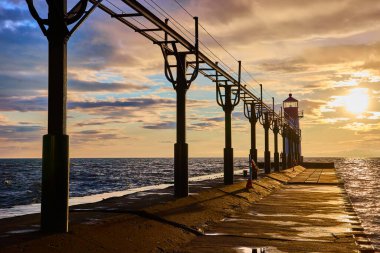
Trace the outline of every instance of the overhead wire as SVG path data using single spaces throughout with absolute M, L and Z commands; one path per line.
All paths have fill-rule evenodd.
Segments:
M 107 2 L 115 8 L 119 10 L 122 13 L 126 13 L 126 12 L 116 5 L 108 0 L 104 0 Z M 139 21 L 135 18 L 133 17 L 129 17 L 137 23 L 144 27 L 144 28 L 148 29 L 148 27 Z M 161 37 L 163 36 L 155 32 L 153 32 L 155 35 L 162 39 L 164 39 L 164 37 Z
M 190 40 L 191 40 L 196 37 L 195 36 L 192 32 L 191 32 L 184 26 L 171 15 L 167 12 L 165 10 L 152 0 L 150 0 L 157 8 L 155 7 L 146 0 L 144 0 L 147 4 L 159 13 L 161 13 L 159 14 L 165 18 L 165 19 L 168 18 L 169 22 L 171 22 L 184 36 Z M 200 40 L 198 40 L 200 44 L 204 46 L 214 57 L 207 53 L 207 56 L 216 62 L 218 60 L 222 62 L 222 60 L 213 52 Z M 191 38 L 187 35 L 188 34 L 192 36 L 194 38 Z M 184 30 L 188 33 L 187 34 L 186 33 L 182 30 Z M 170 20 L 169 18 L 170 16 Z
M 238 76 L 238 74 L 219 57 L 211 50 L 200 40 L 199 39 L 199 43 L 203 45 L 206 49 L 216 57 L 221 64 L 222 66 L 223 64 L 225 69 L 226 67 L 229 73 L 230 71 L 233 75 Z M 231 56 L 232 56 L 235 61 L 239 61 L 230 53 L 210 34 L 200 22 L 198 24 L 213 40 Z M 176 0 L 173 0 L 192 18 L 194 18 L 194 16 Z M 152 1 L 154 0 L 150 0 Z M 177 20 L 176 22 L 178 22 Z
M 218 46 L 224 50 L 229 56 L 237 62 L 238 62 L 238 59 L 223 46 L 201 23 L 199 23 L 200 27 L 216 42 Z M 175 3 L 191 17 L 194 18 L 194 17 L 179 1 L 175 0 L 173 0 Z M 244 66 L 245 65 L 242 65 L 242 69 L 247 73 L 250 78 L 258 84 L 260 83 L 248 72 Z M 229 66 L 222 61 L 225 66 L 226 64 L 228 68 L 233 71 L 233 73 L 237 76 L 236 72 L 232 70 Z M 219 56 L 218 58 L 220 59 Z M 251 88 L 253 88 L 252 86 Z M 254 88 L 253 90 L 255 90 Z
M 157 7 L 155 7 L 146 0 L 143 1 L 147 4 L 163 17 L 166 18 L 170 17 L 169 21 L 188 39 L 192 40 L 196 36 L 191 32 L 171 15 L 152 0 L 149 0 Z M 198 39 L 198 42 L 210 53 L 204 53 L 215 62 L 217 61 L 220 63 L 220 67 L 223 67 L 229 74 L 233 74 L 235 76 L 239 75 L 227 64 L 206 45 L 203 41 Z M 238 59 L 231 54 L 206 28 L 199 22 L 199 25 L 212 39 L 215 43 L 233 59 L 238 63 Z M 260 84 L 246 68 L 242 65 L 241 65 L 243 72 L 245 72 L 251 80 L 258 84 Z M 272 102 L 272 96 L 267 91 L 263 89 L 263 100 L 266 99 L 270 100 L 270 105 Z M 256 89 L 247 81 L 241 77 L 241 81 L 246 85 L 251 88 L 253 93 L 256 93 Z M 175 2 L 191 17 L 194 18 L 194 16 L 183 6 L 176 0 L 172 0 Z M 123 13 L 127 13 L 116 5 L 108 0 L 105 1 Z M 145 28 L 148 28 L 143 23 L 132 17 L 130 18 Z M 153 31 L 154 34 L 164 40 L 163 36 Z M 289 115 L 283 110 L 284 117 Z

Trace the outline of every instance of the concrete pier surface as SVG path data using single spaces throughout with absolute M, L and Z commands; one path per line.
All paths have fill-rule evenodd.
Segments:
M 309 168 L 297 167 L 264 176 L 253 183 L 253 189 L 245 190 L 245 181 L 240 177 L 234 185 L 223 186 L 220 179 L 194 183 L 190 187 L 191 196 L 175 200 L 170 194 L 170 189 L 134 194 L 123 197 L 105 200 L 97 203 L 71 207 L 71 230 L 66 234 L 43 234 L 38 231 L 39 215 L 29 215 L 0 220 L 0 252 L 375 252 L 365 235 L 358 219 L 345 192 L 343 183 L 338 178 L 333 168 Z

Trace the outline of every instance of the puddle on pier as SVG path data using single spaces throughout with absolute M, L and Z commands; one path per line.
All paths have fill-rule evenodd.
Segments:
M 29 229 L 23 229 L 8 231 L 7 234 L 21 234 L 28 233 L 37 232 L 40 230 L 36 228 L 32 228 L 34 229 L 31 228 Z
M 263 233 L 263 235 L 268 236 L 269 238 L 273 238 L 290 241 L 308 242 L 330 242 L 329 240 L 325 240 L 321 239 L 304 237 L 302 235 L 298 234 L 297 236 L 293 235 L 289 235 L 289 236 L 277 233 Z
M 350 223 L 351 221 L 351 217 L 345 214 L 339 213 L 328 213 L 330 214 L 322 213 L 316 213 L 312 214 L 305 216 L 311 218 L 324 219 L 333 219 L 342 222 L 346 223 Z
M 239 248 L 234 248 L 235 252 L 238 253 L 284 253 L 284 252 L 279 250 L 275 247 L 237 247 Z
M 92 225 L 101 224 L 102 222 L 102 220 L 97 218 L 90 218 L 85 221 L 81 223 L 83 224 L 90 225 Z
M 206 233 L 208 232 L 204 233 L 204 235 L 209 236 L 221 236 L 228 235 L 230 234 L 224 233 L 220 233 L 214 232 Z
M 264 214 L 256 212 L 249 212 L 246 214 L 253 216 L 271 217 L 295 217 L 298 215 L 291 214 L 285 213 L 287 214 L 282 213 L 270 214 Z

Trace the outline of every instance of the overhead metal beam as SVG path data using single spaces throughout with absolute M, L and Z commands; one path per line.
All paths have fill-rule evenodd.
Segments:
M 103 3 L 99 4 L 98 7 L 119 21 L 128 26 L 145 37 L 150 40 L 155 44 L 163 44 L 162 39 L 159 39 L 151 33 L 154 30 L 165 32 L 166 36 L 171 38 L 169 40 L 181 45 L 189 51 L 195 50 L 193 43 L 189 41 L 179 33 L 158 17 L 143 5 L 136 0 L 120 0 L 136 12 L 137 15 L 144 18 L 152 24 L 155 28 L 147 29 L 144 27 L 139 27 L 132 22 L 128 17 L 122 17 L 127 15 L 125 14 L 118 14 Z M 207 78 L 214 82 L 216 81 L 212 74 L 205 72 L 214 70 L 218 74 L 219 82 L 227 82 L 228 85 L 237 86 L 239 82 L 226 71 L 206 56 L 203 52 L 199 51 L 199 62 L 209 65 L 206 67 L 199 68 L 199 72 Z M 261 99 L 252 93 L 248 88 L 241 85 L 240 93 L 246 94 L 246 97 L 241 97 L 243 101 L 253 101 L 261 104 Z M 267 112 L 272 117 L 279 120 L 279 123 L 283 124 L 287 123 L 269 106 L 265 103 L 262 103 L 262 108 L 263 112 Z M 291 123 L 287 126 L 298 135 L 300 134 L 298 130 L 293 127 Z M 188 63 L 190 67 L 195 67 L 194 63 L 189 61 Z M 95 0 L 88 0 L 92 3 L 99 3 Z

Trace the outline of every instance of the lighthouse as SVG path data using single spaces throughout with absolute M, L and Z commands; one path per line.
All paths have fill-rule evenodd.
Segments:
M 291 93 L 290 93 L 288 98 L 283 101 L 284 115 L 284 120 L 288 123 L 289 129 L 283 134 L 283 138 L 284 143 L 283 148 L 283 159 L 286 158 L 288 167 L 294 166 L 294 163 L 298 163 L 302 162 L 301 143 L 301 131 L 299 127 L 299 119 L 303 117 L 303 112 L 299 114 L 298 100 L 293 97 Z

